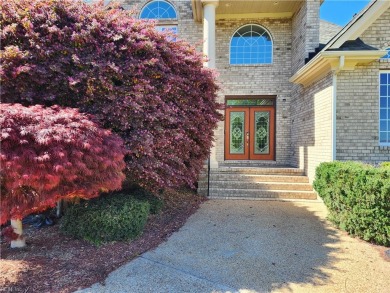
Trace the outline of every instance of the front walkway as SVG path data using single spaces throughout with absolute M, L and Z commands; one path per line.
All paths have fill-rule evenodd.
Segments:
M 79 292 L 253 292 L 384 292 L 389 292 L 390 284 L 390 261 L 385 260 L 383 247 L 377 247 L 353 238 L 331 227 L 325 220 L 326 210 L 321 202 L 244 201 L 228 200 L 212 200 L 205 203 L 197 213 L 193 215 L 183 227 L 155 250 L 146 253 L 115 271 L 106 280 L 104 285 L 98 284 Z

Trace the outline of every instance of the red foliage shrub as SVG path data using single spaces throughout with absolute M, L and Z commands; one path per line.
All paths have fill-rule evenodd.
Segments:
M 203 58 L 192 46 L 181 40 L 173 42 L 165 35 L 156 31 L 153 23 L 133 18 L 131 12 L 114 9 L 107 10 L 100 4 L 90 6 L 78 1 L 70 0 L 8 0 L 1 3 L 1 37 L 2 69 L 0 73 L 3 82 L 2 101 L 29 104 L 59 105 L 77 107 L 82 111 L 94 114 L 105 128 L 110 128 L 124 139 L 128 152 L 126 159 L 128 177 L 144 187 L 151 189 L 184 184 L 192 185 L 208 155 L 212 142 L 214 129 L 222 116 L 218 112 L 220 105 L 216 102 L 217 88 L 213 71 L 202 67 Z
M 16 234 L 12 226 L 8 226 L 1 230 L 1 235 L 6 241 L 10 242 L 19 238 L 19 234 Z
M 1 167 L 0 171 L 1 185 L 0 205 L 1 209 L 0 225 L 11 219 L 19 219 L 31 213 L 41 211 L 49 207 L 54 207 L 58 199 L 75 197 L 90 198 L 98 196 L 100 191 L 119 189 L 124 178 L 122 171 L 125 167 L 124 160 L 124 151 L 122 140 L 108 130 L 101 129 L 85 114 L 81 114 L 75 109 L 68 108 L 64 109 L 57 106 L 46 108 L 39 105 L 27 107 L 17 104 L 0 104 L 0 111 L 1 144 L 0 157 Z

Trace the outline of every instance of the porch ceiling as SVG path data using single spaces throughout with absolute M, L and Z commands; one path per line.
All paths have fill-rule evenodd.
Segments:
M 258 17 L 263 14 L 266 17 L 290 17 L 297 11 L 304 0 L 231 0 L 220 0 L 216 12 L 217 19 L 226 18 L 253 17 Z M 202 0 L 192 0 L 192 5 L 195 21 L 202 21 Z
M 303 0 L 295 0 L 291 1 L 281 0 L 283 1 L 275 0 L 264 1 L 254 0 L 220 0 L 220 3 L 216 11 L 217 14 L 232 14 L 261 13 L 274 13 L 295 12 L 299 7 Z

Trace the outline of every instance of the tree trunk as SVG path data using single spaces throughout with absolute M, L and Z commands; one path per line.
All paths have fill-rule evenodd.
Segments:
M 62 200 L 58 200 L 57 202 L 56 213 L 56 217 L 59 218 L 61 217 L 62 211 Z
M 21 248 L 26 246 L 26 243 L 23 235 L 21 234 L 23 233 L 22 222 L 20 219 L 11 219 L 11 225 L 13 229 L 14 233 L 18 235 L 18 238 L 14 240 L 11 241 L 11 248 Z

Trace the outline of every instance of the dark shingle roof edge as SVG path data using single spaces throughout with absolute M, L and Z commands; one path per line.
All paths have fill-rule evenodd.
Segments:
M 340 48 L 328 49 L 325 51 L 365 51 L 369 50 L 371 51 L 375 50 L 379 50 L 379 49 L 366 44 L 359 38 L 355 39 L 357 40 L 351 40 L 344 42 L 342 46 L 340 46 Z

